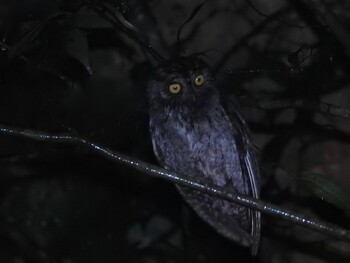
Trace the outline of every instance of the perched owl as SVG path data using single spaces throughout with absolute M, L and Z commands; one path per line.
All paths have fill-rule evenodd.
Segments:
M 259 174 L 257 164 L 248 129 L 240 114 L 239 109 L 233 101 L 226 102 L 220 96 L 213 75 L 205 62 L 197 57 L 183 57 L 166 61 L 157 67 L 154 76 L 148 81 L 148 91 L 150 122 L 150 131 L 155 154 L 160 164 L 167 169 L 191 176 L 202 182 L 226 188 L 226 190 L 259 198 Z M 257 251 L 260 237 L 260 213 L 224 200 L 214 197 L 186 187 L 176 186 L 186 201 L 202 219 L 212 226 L 216 231 L 224 236 L 245 246 L 250 246 L 254 255 Z

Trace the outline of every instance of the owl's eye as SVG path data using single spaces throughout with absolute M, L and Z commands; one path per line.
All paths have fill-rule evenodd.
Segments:
M 203 86 L 202 85 L 204 82 L 204 77 L 203 75 L 199 75 L 195 78 L 194 83 L 197 87 Z
M 173 83 L 175 84 L 171 84 L 169 87 L 169 91 L 174 94 L 178 94 L 181 90 L 181 85 L 177 83 Z

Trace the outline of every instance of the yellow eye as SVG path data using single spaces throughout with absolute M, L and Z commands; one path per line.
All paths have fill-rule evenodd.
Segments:
M 195 85 L 199 87 L 203 85 L 202 84 L 204 83 L 204 77 L 203 75 L 199 75 L 195 78 L 194 83 Z
M 175 84 L 171 84 L 169 87 L 169 91 L 174 94 L 178 94 L 181 90 L 181 85 L 177 83 L 173 83 Z

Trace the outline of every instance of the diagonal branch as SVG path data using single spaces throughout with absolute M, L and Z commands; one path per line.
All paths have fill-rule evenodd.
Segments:
M 120 30 L 129 37 L 135 41 L 139 44 L 141 48 L 148 52 L 158 61 L 163 61 L 164 59 L 162 55 L 158 53 L 155 49 L 153 49 L 152 45 L 143 40 L 140 35 L 141 35 L 138 29 L 121 15 L 117 10 L 112 10 L 107 6 L 103 4 L 95 4 L 91 2 L 90 3 L 89 7 L 116 28 Z
M 224 53 L 221 57 L 221 58 L 217 63 L 214 68 L 214 72 L 219 70 L 223 67 L 230 57 L 231 57 L 237 52 L 253 38 L 261 31 L 277 18 L 284 14 L 287 10 L 286 8 L 281 8 L 266 18 L 245 35 L 240 38 L 237 42 L 226 51 Z
M 23 55 L 19 55 L 19 58 L 25 62 L 36 67 L 40 70 L 46 71 L 48 73 L 58 78 L 63 81 L 66 80 L 66 77 L 62 75 L 57 71 L 56 70 L 40 64 L 39 62 L 34 61 Z M 2 41 L 0 39 L 0 50 L 3 51 L 11 51 L 11 47 L 6 44 Z
M 123 164 L 150 176 L 158 178 L 184 186 L 192 188 L 211 195 L 216 196 L 259 211 L 263 213 L 281 218 L 336 238 L 350 242 L 350 231 L 329 223 L 301 215 L 260 200 L 248 196 L 229 192 L 220 187 L 203 184 L 186 175 L 176 173 L 145 162 L 139 161 L 121 153 L 117 152 L 88 140 L 80 137 L 68 135 L 58 135 L 25 129 L 13 128 L 2 125 L 0 125 L 0 134 L 7 135 L 13 135 L 32 139 L 40 141 L 55 143 L 63 143 L 84 146 L 97 153 L 115 162 Z
M 350 33 L 345 26 L 341 23 L 337 17 L 327 5 L 323 0 L 303 0 L 304 4 L 314 12 L 324 24 L 328 26 L 330 30 L 338 40 L 343 46 L 347 55 L 350 55 Z
M 266 14 L 258 9 L 251 1 L 252 0 L 245 0 L 245 1 L 250 8 L 255 12 L 261 16 L 267 18 L 271 15 L 267 14 Z M 298 25 L 290 23 L 281 19 L 277 17 L 278 18 L 275 18 L 276 21 L 287 26 L 293 27 L 299 29 L 303 29 L 307 27 L 307 26 Z

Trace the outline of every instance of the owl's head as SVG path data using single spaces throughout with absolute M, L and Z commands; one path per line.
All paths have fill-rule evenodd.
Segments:
M 157 67 L 154 74 L 150 79 L 148 83 L 148 96 L 151 109 L 154 108 L 163 108 L 196 110 L 203 108 L 218 100 L 218 94 L 212 74 L 207 64 L 201 59 L 197 57 L 182 57 L 166 61 Z

